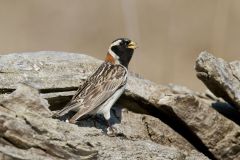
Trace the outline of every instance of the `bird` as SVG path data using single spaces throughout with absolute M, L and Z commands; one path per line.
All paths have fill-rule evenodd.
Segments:
M 79 119 L 86 115 L 95 115 L 99 114 L 103 116 L 107 122 L 111 130 L 113 130 L 111 125 L 109 121 L 110 119 L 110 109 L 123 93 L 126 87 L 127 80 L 128 74 L 128 66 L 131 59 L 133 55 L 134 51 L 137 47 L 137 44 L 133 41 L 127 38 L 118 38 L 112 42 L 108 50 L 105 60 L 93 74 L 89 77 L 86 80 L 78 89 L 75 94 L 67 105 L 61 110 L 54 114 L 54 117 L 60 117 L 72 111 L 77 112 L 67 121 L 70 123 L 76 123 L 78 119 Z

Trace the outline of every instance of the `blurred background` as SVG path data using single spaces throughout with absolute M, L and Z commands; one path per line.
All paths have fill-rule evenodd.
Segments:
M 196 58 L 200 52 L 206 50 L 212 53 L 217 57 L 221 57 L 228 61 L 239 60 L 240 50 L 240 0 L 148 0 L 76 0 L 0 0 L 0 54 L 6 54 L 14 52 L 24 52 L 48 50 L 85 53 L 103 60 L 111 42 L 115 39 L 121 37 L 128 37 L 138 43 L 139 47 L 136 51 L 131 62 L 130 70 L 140 74 L 146 78 L 161 84 L 174 83 L 184 85 L 192 89 L 199 91 L 205 90 L 204 85 L 196 78 L 195 74 L 194 65 Z

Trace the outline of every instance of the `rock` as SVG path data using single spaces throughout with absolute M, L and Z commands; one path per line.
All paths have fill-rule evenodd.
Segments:
M 142 79 L 136 79 L 136 84 L 133 79 L 129 84 L 131 87 L 126 94 L 129 99 L 134 99 L 141 107 L 141 113 L 146 113 L 157 117 L 169 125 L 184 137 L 196 147 L 212 159 L 224 159 L 228 160 L 233 159 L 240 159 L 240 151 L 239 149 L 240 143 L 239 139 L 240 127 L 232 121 L 221 114 L 213 108 L 222 105 L 216 99 L 200 93 L 194 92 L 184 87 L 174 85 L 164 86 L 155 84 Z M 146 91 L 146 95 L 139 88 L 140 85 Z M 135 107 L 130 106 L 130 109 L 136 111 Z M 124 99 L 128 99 L 125 96 Z
M 142 96 L 136 92 L 132 92 L 127 96 L 130 96 L 142 106 L 146 109 L 153 111 L 152 115 L 159 118 L 166 123 L 183 136 L 196 147 L 212 159 L 224 159 L 228 160 L 233 159 L 240 159 L 240 152 L 239 148 L 240 144 L 239 137 L 240 131 L 240 127 L 232 121 L 228 119 L 212 108 L 213 105 L 217 105 L 218 102 L 201 94 L 195 93 L 192 91 L 181 88 L 176 89 L 176 86 L 167 86 L 155 85 L 155 87 L 151 87 L 147 92 L 146 96 Z M 144 85 L 144 83 L 139 83 L 139 82 L 135 84 L 137 85 L 139 84 Z M 135 85 L 131 85 L 133 90 L 134 86 Z M 157 112 L 159 114 L 154 114 Z
M 90 118 L 79 122 L 77 126 L 53 119 L 48 118 L 50 114 L 44 109 L 44 114 L 39 113 L 38 115 L 31 116 L 32 113 L 25 114 L 25 110 L 17 114 L 25 116 L 17 116 L 5 108 L 4 113 L 11 113 L 13 119 L 19 118 L 19 123 L 30 123 L 34 131 L 41 135 L 43 141 L 46 139 L 57 146 L 61 143 L 60 148 L 65 146 L 66 142 L 74 146 L 80 145 L 80 150 L 87 148 L 88 156 L 96 156 L 100 159 L 112 159 L 111 155 L 117 155 L 123 159 L 151 159 L 161 158 L 170 159 L 207 159 L 202 154 L 194 150 L 195 148 L 212 159 L 239 159 L 239 126 L 212 108 L 212 106 L 218 106 L 218 100 L 214 97 L 192 91 L 185 87 L 171 84 L 167 86 L 160 85 L 137 76 L 130 74 L 126 91 L 112 111 L 111 121 L 117 129 L 117 138 L 106 136 L 107 129 L 100 117 L 100 122 L 96 122 L 96 128 L 94 125 L 94 119 Z M 0 79 L 0 92 L 6 94 L 2 98 L 14 90 L 19 83 L 26 83 L 38 89 L 43 97 L 47 99 L 50 105 L 50 110 L 57 110 L 64 106 L 70 99 L 76 89 L 96 68 L 102 62 L 93 58 L 87 56 L 70 53 L 48 52 L 39 52 L 35 53 L 26 53 L 2 56 L 0 59 L 1 68 Z M 24 145 L 28 145 L 28 140 L 23 139 Z M 67 155 L 75 156 L 71 150 Z M 4 139 L 0 140 L 0 144 L 6 143 Z M 12 104 L 8 100 L 4 100 L 6 104 Z M 59 144 L 55 144 L 56 140 Z
M 187 152 L 190 152 L 195 149 L 192 145 L 168 126 L 158 119 L 148 115 L 141 114 L 137 114 L 130 111 L 126 111 L 124 108 L 122 112 L 118 112 L 119 108 L 121 109 L 122 107 L 120 104 L 118 107 L 114 107 L 113 112 L 116 113 L 121 113 L 121 115 L 116 115 L 116 117 L 119 117 L 119 121 L 121 121 L 121 122 L 113 126 L 116 128 L 126 137 L 129 139 L 134 140 L 138 139 L 151 140 L 154 142 L 165 146 L 174 147 Z
M 102 62 L 92 57 L 82 54 L 67 53 L 65 52 L 44 51 L 40 52 L 20 53 L 9 54 L 7 55 L 0 55 L 0 93 L 10 93 L 14 90 L 19 83 L 24 83 L 30 85 L 35 88 L 39 89 L 41 93 L 50 93 L 70 91 L 76 90 L 85 79 L 91 75 Z M 138 93 L 138 95 L 145 96 L 152 92 L 155 88 L 154 87 L 156 84 L 150 81 L 140 78 L 133 73 L 132 77 L 130 72 L 128 83 L 127 90 Z M 143 83 L 145 88 L 141 87 L 141 85 L 137 85 L 138 82 Z
M 0 151 L 5 159 L 9 159 L 6 157 L 10 157 L 10 159 L 80 159 L 78 158 L 86 159 L 93 158 L 97 156 L 97 151 L 92 150 L 88 145 L 81 142 L 76 147 L 69 141 L 70 139 L 65 138 L 67 132 L 71 131 L 71 124 L 68 131 L 66 130 L 60 134 L 56 129 L 58 126 L 58 122 L 55 120 L 50 118 L 49 110 L 47 109 L 48 105 L 45 99 L 40 98 L 37 90 L 32 88 L 25 85 L 21 85 L 17 90 L 10 95 L 7 99 L 0 102 L 0 119 L 1 123 L 0 128 L 0 139 L 6 143 L 0 143 Z M 54 136 L 62 136 L 61 139 L 58 139 Z
M 77 87 L 81 84 L 82 80 L 86 79 L 99 65 L 101 61 L 86 55 L 80 54 L 69 53 L 59 52 L 54 52 L 45 51 L 41 52 L 27 53 L 16 54 L 18 53 L 13 54 L 3 55 L 0 56 L 0 88 L 2 93 L 10 92 L 15 89 L 18 83 L 25 83 L 30 85 L 36 88 L 41 90 L 41 92 L 57 91 L 73 89 Z
M 167 111 L 171 110 L 172 113 L 169 112 L 169 114 L 174 114 L 178 117 L 185 123 L 186 123 L 191 130 L 193 132 L 200 138 L 202 142 L 217 159 L 228 159 L 226 160 L 235 159 L 240 159 L 240 143 L 239 139 L 240 131 L 240 127 L 230 120 L 226 118 L 219 113 L 210 106 L 214 103 L 208 99 L 204 99 L 196 96 L 190 95 L 173 95 L 171 96 L 167 96 L 163 98 L 159 98 L 156 106 L 161 110 Z
M 47 117 L 50 117 L 52 114 L 50 110 L 48 108 L 49 106 L 48 101 L 40 97 L 38 91 L 30 86 L 24 84 L 20 84 L 17 91 L 12 93 L 11 96 L 6 96 L 6 98 L 5 99 L 1 101 L 1 104 L 8 107 L 7 109 L 8 109 L 15 112 L 17 111 L 19 116 L 19 114 L 25 114 L 28 112 L 37 112 L 37 113 Z M 25 105 L 28 107 L 19 107 L 19 105 Z M 30 94 L 25 94 L 28 93 Z
M 49 109 L 52 110 L 58 110 L 64 106 L 70 101 L 72 96 L 74 95 L 76 91 L 68 91 L 64 92 L 56 92 L 41 94 L 41 97 L 45 99 L 47 99 L 48 103 L 50 104 Z
M 239 110 L 240 110 L 240 61 L 236 61 L 229 63 L 220 58 L 216 58 L 211 54 L 206 52 L 202 52 L 197 59 L 196 62 L 195 68 L 197 72 L 197 76 L 217 97 L 221 97 Z
M 188 159 L 193 159 L 204 160 L 208 158 L 193 150 L 190 152 L 183 151 L 173 147 L 179 143 L 186 148 L 192 148 L 188 143 L 185 147 L 184 141 L 180 142 L 179 135 L 175 134 L 168 129 L 161 132 L 153 133 L 157 130 L 156 126 L 163 128 L 169 128 L 157 119 L 146 115 L 138 115 L 138 114 L 126 111 L 122 112 L 119 107 L 116 108 L 115 115 L 121 115 L 123 123 L 119 124 L 115 124 L 118 130 L 122 129 L 122 135 L 120 134 L 116 137 L 110 137 L 106 135 L 100 127 L 92 127 L 88 120 L 82 121 L 77 125 L 71 124 L 51 118 L 48 114 L 49 110 L 47 109 L 48 105 L 45 100 L 41 98 L 37 91 L 33 88 L 25 85 L 20 85 L 16 91 L 9 95 L 7 99 L 0 102 L 0 159 L 38 159 L 42 160 L 49 159 L 112 159 L 162 159 L 166 160 L 175 159 L 183 160 Z M 151 134 L 152 138 L 158 138 L 161 143 L 172 145 L 172 147 L 163 146 L 150 140 L 147 134 Z M 157 133 L 165 136 L 164 131 L 175 136 L 167 142 L 165 138 L 158 137 Z M 142 133 L 138 133 L 136 126 L 130 127 L 137 124 Z M 117 114 L 117 108 L 122 114 Z M 84 126 L 83 123 L 87 124 L 88 127 Z M 98 122 L 97 126 L 103 124 Z M 144 138 L 140 136 L 145 135 Z M 158 125 L 159 121 L 161 125 Z

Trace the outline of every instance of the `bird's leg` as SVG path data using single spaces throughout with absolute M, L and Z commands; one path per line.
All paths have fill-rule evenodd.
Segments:
M 110 122 L 110 109 L 109 111 L 104 113 L 103 115 L 106 123 L 106 126 L 108 126 L 110 130 L 111 133 L 108 135 L 112 136 L 116 136 L 117 130 L 117 129 L 112 126 Z
M 105 120 L 107 121 L 107 124 L 111 131 L 114 132 L 113 127 L 112 129 L 112 125 L 111 125 L 109 120 Z
M 97 128 L 96 119 L 97 118 L 95 114 L 93 117 L 94 127 Z
M 94 119 L 94 127 L 97 128 L 96 120 Z M 95 117 L 94 117 L 95 118 Z

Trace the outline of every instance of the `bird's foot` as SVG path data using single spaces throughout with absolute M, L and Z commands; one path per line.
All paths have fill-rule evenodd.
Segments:
M 107 130 L 107 135 L 108 135 L 112 137 L 118 136 L 117 135 L 118 131 L 117 128 L 113 127 L 114 126 L 109 126 Z

